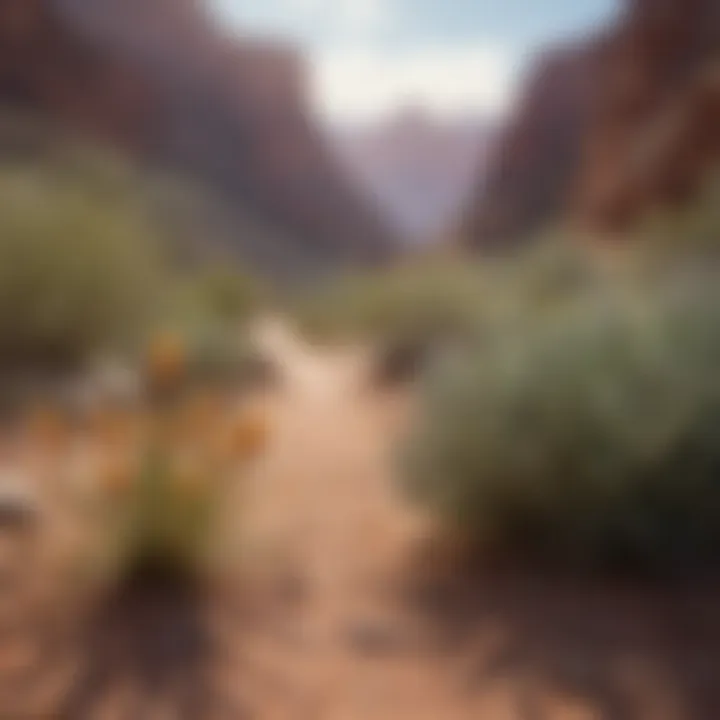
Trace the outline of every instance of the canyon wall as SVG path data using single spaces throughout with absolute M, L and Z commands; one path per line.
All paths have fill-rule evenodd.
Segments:
M 306 103 L 306 63 L 301 51 L 289 45 L 229 35 L 216 25 L 201 0 L 0 0 L 0 103 L 12 109 L 30 113 L 73 132 L 126 151 L 141 162 L 196 179 L 228 205 L 276 230 L 288 247 L 258 248 L 259 240 L 244 234 L 237 239 L 239 252 L 259 262 L 273 264 L 294 263 L 293 258 L 324 265 L 381 262 L 392 250 L 392 243 L 376 212 L 357 197 L 339 168 Z
M 473 248 L 512 247 L 551 224 L 569 219 L 582 228 L 609 233 L 628 229 L 654 208 L 678 205 L 691 201 L 720 162 L 720 4 L 713 0 L 628 0 L 619 18 L 592 38 L 543 56 L 492 162 L 486 189 L 478 193 L 466 217 L 462 233 Z

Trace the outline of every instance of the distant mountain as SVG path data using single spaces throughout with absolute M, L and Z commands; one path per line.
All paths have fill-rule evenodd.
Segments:
M 587 40 L 542 54 L 529 80 L 525 95 L 493 153 L 486 185 L 476 192 L 466 214 L 464 234 L 470 246 L 479 249 L 513 246 L 543 229 L 544 225 L 566 219 L 588 229 L 606 231 L 625 230 L 655 207 L 686 203 L 696 195 L 707 176 L 720 168 L 720 3 L 716 0 L 626 0 L 624 12 L 611 24 Z
M 292 46 L 230 36 L 215 25 L 202 0 L 0 0 L 0 103 L 12 109 L 28 112 L 86 137 L 124 150 L 143 163 L 193 178 L 211 192 L 217 200 L 243 217 L 235 242 L 239 255 L 270 271 L 299 272 L 323 266 L 380 262 L 392 252 L 392 241 L 377 214 L 356 195 L 339 168 L 306 103 L 306 65 L 302 54 Z M 249 218 L 266 231 L 256 234 L 248 230 Z
M 343 125 L 335 128 L 334 133 L 336 151 L 347 171 L 354 179 L 359 189 L 383 211 L 398 233 L 410 244 L 428 243 L 447 235 L 457 223 L 458 214 L 484 175 L 486 161 L 494 136 L 494 128 L 490 122 L 475 118 L 442 120 L 415 109 L 408 109 L 388 120 L 362 125 Z

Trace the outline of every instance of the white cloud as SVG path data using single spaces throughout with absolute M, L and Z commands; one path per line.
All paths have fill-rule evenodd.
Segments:
M 313 94 L 316 107 L 321 114 L 332 119 L 353 119 L 370 118 L 388 114 L 409 103 L 423 105 L 437 114 L 456 115 L 471 112 L 501 114 L 511 102 L 514 93 L 518 55 L 485 42 L 468 45 L 419 43 L 404 34 L 407 18 L 403 18 L 403 5 L 397 0 L 212 0 L 229 16 L 233 14 L 243 28 L 262 32 L 269 29 L 275 33 L 299 38 L 308 49 L 308 59 L 312 66 Z
M 392 113 L 406 104 L 421 105 L 440 115 L 456 115 L 472 112 L 499 114 L 505 111 L 513 98 L 515 82 L 515 64 L 509 54 L 487 46 L 454 47 L 450 46 L 397 51 L 362 48 L 319 51 L 313 59 L 313 90 L 316 106 L 320 113 L 332 119 L 368 119 Z
M 282 0 L 287 12 L 306 18 L 310 17 L 322 22 L 348 27 L 364 29 L 374 29 L 384 24 L 389 20 L 390 12 L 390 0 Z
M 220 15 L 236 23 L 245 30 L 278 33 L 296 36 L 312 44 L 354 42 L 371 39 L 394 25 L 397 19 L 393 0 L 208 0 Z

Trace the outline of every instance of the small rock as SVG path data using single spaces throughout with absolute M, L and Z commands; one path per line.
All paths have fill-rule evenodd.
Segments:
M 4 478 L 0 476 L 0 530 L 12 529 L 16 530 L 27 529 L 36 519 L 38 512 L 38 506 L 36 498 L 28 491 L 14 485 L 4 482 Z

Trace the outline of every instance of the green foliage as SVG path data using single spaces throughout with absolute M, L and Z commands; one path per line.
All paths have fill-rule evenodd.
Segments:
M 56 126 L 44 123 L 33 117 L 19 117 L 2 113 L 0 117 L 0 161 L 7 170 L 25 170 L 30 168 L 58 182 L 84 188 L 95 196 L 131 203 L 151 221 L 163 244 L 163 249 L 174 263 L 193 269 L 207 263 L 233 265 L 241 257 L 252 259 L 257 266 L 267 267 L 280 262 L 280 258 L 272 254 L 287 253 L 287 239 L 270 229 L 234 198 L 229 202 L 204 185 L 193 181 L 184 175 L 170 175 L 148 166 L 135 164 L 126 156 L 113 151 L 108 147 L 95 145 Z
M 115 550 L 117 554 L 115 571 L 120 579 L 133 579 L 138 573 L 147 577 L 158 576 L 190 581 L 200 576 L 206 567 L 216 524 L 227 490 L 209 470 L 193 479 L 197 485 L 185 487 L 178 483 L 178 471 L 172 464 L 168 452 L 155 452 L 148 455 L 133 491 L 114 508 L 115 536 L 121 547 Z
M 636 255 L 637 262 L 652 269 L 673 267 L 680 263 L 684 265 L 696 265 L 709 259 L 717 261 L 720 247 L 720 178 L 715 178 L 707 183 L 695 201 L 680 209 L 666 208 L 657 209 L 635 232 L 633 251 Z
M 188 338 L 188 383 L 196 387 L 212 387 L 238 391 L 249 390 L 275 381 L 275 370 L 273 365 L 247 337 L 231 329 L 211 324 L 200 326 Z
M 324 287 L 299 303 L 297 313 L 302 327 L 312 336 L 331 339 L 364 338 L 379 341 L 416 338 L 463 330 L 473 322 L 483 304 L 483 276 L 480 268 L 472 264 L 464 265 L 447 263 L 434 266 L 408 265 L 369 275 L 342 278 L 329 287 Z
M 160 309 L 159 302 L 165 280 L 161 268 L 157 235 L 142 213 L 131 201 L 107 195 L 34 168 L 6 168 L 0 170 L 0 364 L 6 368 L 74 365 L 96 352 L 137 340 L 153 319 L 153 312 Z
M 1 117 L 0 126 L 0 366 L 29 373 L 72 369 L 100 351 L 127 351 L 150 337 L 158 326 L 177 325 L 203 338 L 202 346 L 221 344 L 207 341 L 206 336 L 235 335 L 264 302 L 265 291 L 254 277 L 239 268 L 230 250 L 229 228 L 215 202 L 181 181 L 144 172 L 117 155 L 81 143 L 39 123 Z M 213 355 L 238 353 L 227 343 Z
M 239 329 L 263 309 L 267 301 L 267 292 L 256 277 L 233 266 L 218 267 L 212 266 L 193 269 L 180 285 L 179 312 L 189 318 L 194 318 L 194 322 L 222 326 L 228 330 Z
M 323 337 L 362 337 L 374 340 L 410 341 L 419 337 L 473 334 L 479 326 L 513 315 L 543 311 L 602 284 L 605 275 L 587 249 L 579 245 L 575 246 L 563 239 L 539 244 L 537 248 L 519 258 L 473 260 L 468 258 L 451 259 L 432 263 L 411 263 L 368 275 L 342 278 L 305 298 L 299 305 L 298 315 L 302 326 L 312 335 Z
M 717 290 L 694 280 L 665 281 L 639 293 L 613 286 L 578 297 L 529 322 L 503 322 L 482 345 L 438 369 L 428 384 L 425 415 L 408 443 L 408 487 L 412 493 L 485 552 L 583 568 L 629 568 L 660 571 L 717 563 L 720 558 L 720 316 Z

